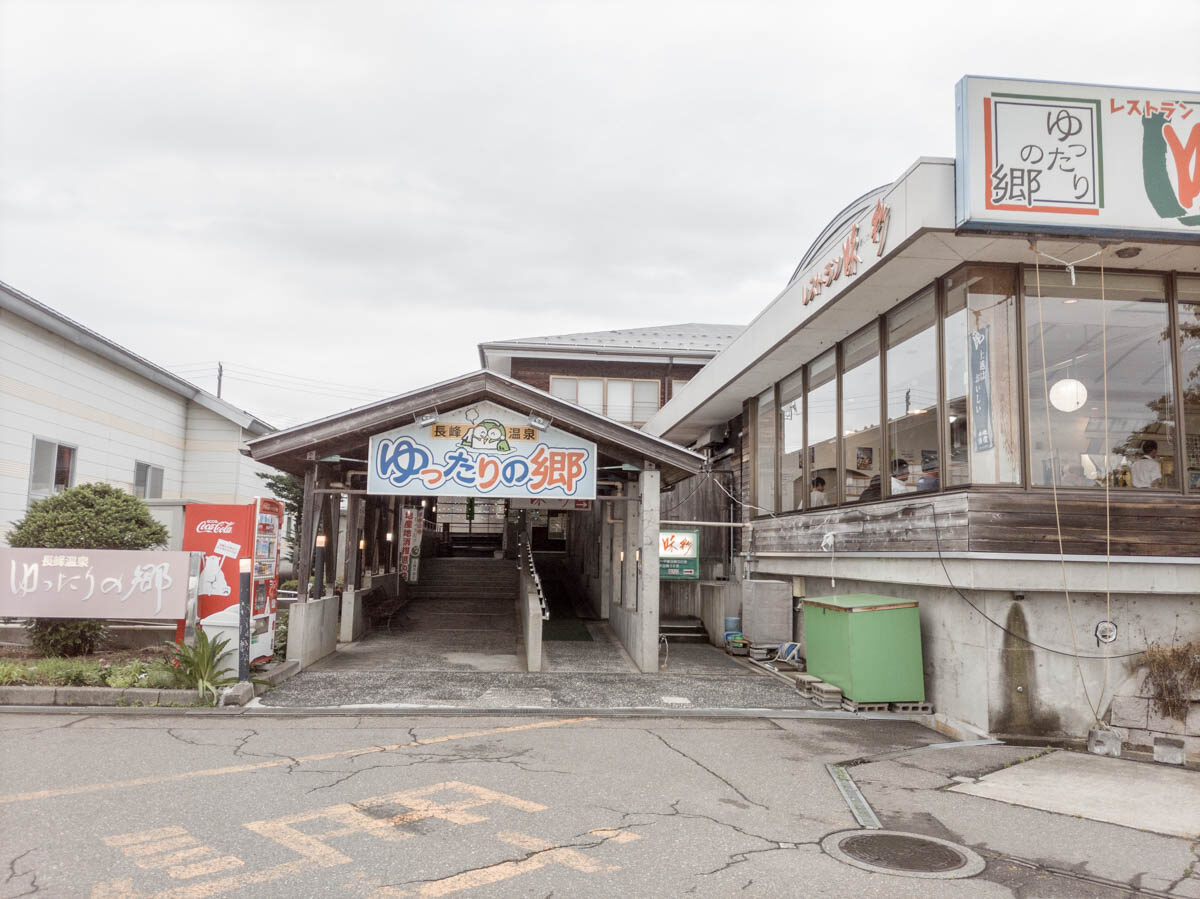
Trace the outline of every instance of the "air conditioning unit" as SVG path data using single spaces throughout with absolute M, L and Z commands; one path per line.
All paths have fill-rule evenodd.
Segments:
M 697 452 L 724 443 L 728 436 L 728 428 L 724 426 L 715 426 L 703 432 L 691 446 L 690 449 Z

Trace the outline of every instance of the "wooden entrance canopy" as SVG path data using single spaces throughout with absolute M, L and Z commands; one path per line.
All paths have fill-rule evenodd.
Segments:
M 628 464 L 639 470 L 648 466 L 660 470 L 663 487 L 700 472 L 704 457 L 668 441 L 623 424 L 495 372 L 482 370 L 259 438 L 249 443 L 249 453 L 253 459 L 298 476 L 305 476 L 314 461 L 334 456 L 366 460 L 370 436 L 412 423 L 420 414 L 438 409 L 448 411 L 486 399 L 521 413 L 533 413 L 551 421 L 554 427 L 595 442 L 602 466 Z
M 307 599 L 310 569 L 314 561 L 318 523 L 326 535 L 337 535 L 341 494 L 348 496 L 344 584 L 353 590 L 359 555 L 370 567 L 380 563 L 386 571 L 393 562 L 396 544 L 387 542 L 398 528 L 401 496 L 366 496 L 367 463 L 371 437 L 410 424 L 428 413 L 446 413 L 483 401 L 550 422 L 554 428 L 595 443 L 600 481 L 643 482 L 643 487 L 653 484 L 653 501 L 644 495 L 641 514 L 651 509 L 653 519 L 642 530 L 651 535 L 647 551 L 656 550 L 659 488 L 701 472 L 703 456 L 497 373 L 483 370 L 295 427 L 273 433 L 248 444 L 251 458 L 305 479 L 298 573 L 302 601 Z M 318 579 L 317 598 L 323 596 L 327 581 L 337 581 L 331 565 Z M 653 605 L 653 625 L 657 627 L 657 606 Z M 357 543 L 361 519 L 363 538 Z M 657 565 L 653 586 L 657 587 Z

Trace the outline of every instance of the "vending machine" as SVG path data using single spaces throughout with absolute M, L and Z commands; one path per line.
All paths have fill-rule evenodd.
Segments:
M 251 569 L 251 663 L 272 658 L 276 615 L 280 543 L 283 526 L 283 505 L 279 500 L 258 497 L 253 503 L 241 505 L 190 504 L 186 508 L 183 550 L 205 553 L 199 582 L 197 617 L 203 626 L 204 619 L 231 608 L 236 612 L 239 601 L 239 576 L 242 559 L 249 560 Z

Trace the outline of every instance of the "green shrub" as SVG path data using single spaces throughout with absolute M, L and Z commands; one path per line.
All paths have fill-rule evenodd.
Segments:
M 277 614 L 273 639 L 273 650 L 275 659 L 280 661 L 286 658 L 289 615 L 289 610 L 280 608 Z
M 6 538 L 10 546 L 22 548 L 100 549 L 138 550 L 166 547 L 168 530 L 153 518 L 144 501 L 108 484 L 90 483 L 66 490 L 61 493 L 33 503 L 24 517 L 17 522 Z M 104 621 L 68 619 L 35 619 L 25 625 L 36 653 L 47 655 L 79 655 L 89 653 L 103 643 L 108 631 Z
M 142 685 L 153 689 L 176 689 L 186 686 L 180 681 L 179 672 L 170 663 L 163 660 L 157 660 L 149 667 Z
M 278 586 L 278 591 L 296 591 L 298 588 L 298 580 L 294 578 L 285 581 L 281 581 Z
M 103 685 L 100 663 L 81 659 L 47 658 L 39 661 L 32 673 L 33 683 L 51 686 L 99 686 Z
M 137 659 L 125 665 L 119 666 L 114 666 L 103 672 L 104 680 L 109 687 L 120 689 L 142 686 L 150 666 L 144 662 Z
M 232 669 L 219 667 L 221 659 L 230 641 L 222 636 L 212 641 L 203 630 L 197 628 L 195 646 L 167 642 L 173 653 L 173 663 L 177 666 L 180 680 L 185 687 L 196 689 L 202 701 L 210 695 L 213 702 L 217 700 L 217 688 L 238 682 L 237 678 L 228 674 Z
M 33 651 L 40 656 L 59 657 L 88 655 L 102 646 L 109 636 L 108 627 L 102 619 L 46 619 L 42 618 L 29 620 L 25 626 Z
M 26 683 L 28 678 L 28 670 L 25 665 L 13 662 L 9 660 L 0 659 L 0 686 L 17 685 Z
M 135 550 L 165 547 L 168 537 L 167 529 L 154 519 L 145 503 L 128 493 L 106 484 L 92 483 L 72 488 L 32 504 L 24 517 L 16 523 L 7 538 L 10 546 L 76 549 L 112 549 Z

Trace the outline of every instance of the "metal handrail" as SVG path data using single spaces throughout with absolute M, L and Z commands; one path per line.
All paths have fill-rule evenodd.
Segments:
M 518 568 L 523 564 L 528 568 L 529 574 L 533 582 L 541 610 L 543 620 L 549 620 L 550 616 L 540 577 L 536 569 L 531 548 L 527 540 L 522 535 L 518 540 Z

